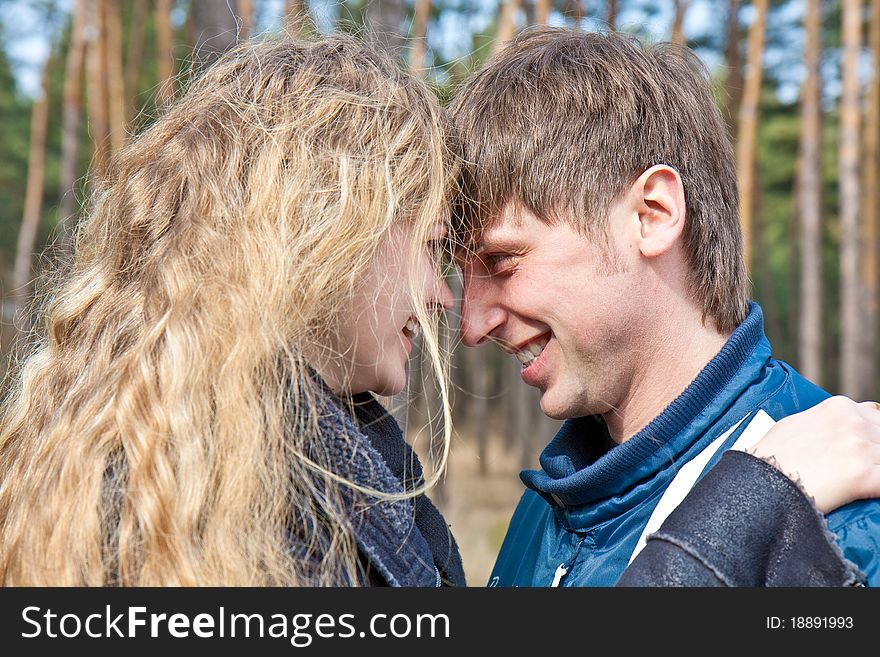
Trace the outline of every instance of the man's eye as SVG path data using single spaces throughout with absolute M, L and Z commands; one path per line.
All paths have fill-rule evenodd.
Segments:
M 514 254 L 503 253 L 493 254 L 490 253 L 483 256 L 484 265 L 490 274 L 499 274 L 507 272 L 511 270 L 514 264 L 516 259 Z

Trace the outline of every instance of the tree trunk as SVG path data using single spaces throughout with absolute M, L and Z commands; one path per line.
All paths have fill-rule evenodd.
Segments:
M 740 29 L 739 16 L 741 4 L 739 0 L 728 0 L 726 41 L 725 48 L 725 56 L 727 71 L 725 78 L 727 120 L 728 126 L 732 139 L 736 140 L 738 131 L 738 120 L 743 89 L 743 76 L 740 52 Z
M 551 0 L 535 0 L 535 24 L 542 25 L 547 25 L 552 7 L 552 3 Z
M 520 458 L 519 459 L 521 468 L 528 467 L 531 463 L 532 442 L 534 433 L 536 406 L 534 394 L 535 390 L 522 381 L 520 376 L 521 364 L 513 358 L 506 356 L 514 364 L 511 368 L 512 378 L 510 385 L 512 393 L 514 428 Z
M 217 60 L 221 55 L 235 44 L 237 40 L 237 18 L 240 14 L 238 0 L 226 0 L 222 2 L 216 2 L 212 0 L 191 0 L 190 13 L 190 24 L 192 31 L 192 45 L 194 50 L 195 72 L 199 72 Z
M 497 395 L 496 411 L 501 413 L 501 425 L 503 432 L 503 441 L 505 448 L 512 450 L 519 445 L 519 422 L 516 393 L 520 382 L 517 380 L 521 366 L 515 358 L 504 353 L 500 353 L 497 347 L 493 347 L 496 359 L 497 375 L 496 385 Z
M 85 37 L 85 0 L 76 0 L 72 8 L 70 43 L 66 58 L 63 94 L 59 208 L 60 221 L 58 238 L 62 256 L 69 256 L 72 250 L 73 238 L 78 212 L 76 195 L 73 188 L 78 175 L 78 158 L 81 115 L 81 95 L 84 57 L 86 44 Z
M 126 129 L 126 107 L 122 47 L 122 24 L 119 3 L 111 1 L 104 1 L 104 18 L 106 29 L 106 49 L 107 93 L 109 128 L 111 154 L 120 150 L 127 140 Z
M 821 112 L 821 80 L 820 76 L 822 11 L 821 0 L 808 0 L 804 24 L 806 37 L 804 58 L 806 77 L 802 87 L 800 141 L 796 189 L 797 211 L 800 221 L 800 305 L 798 339 L 798 363 L 802 374 L 821 386 L 822 374 L 822 308 L 823 300 L 821 243 L 822 239 Z
M 367 0 L 364 12 L 365 23 L 380 47 L 388 51 L 398 60 L 402 57 L 405 40 L 401 31 L 401 27 L 406 16 L 406 6 L 404 0 Z
M 497 52 L 504 48 L 507 43 L 512 39 L 516 32 L 516 18 L 517 14 L 521 8 L 522 0 L 504 0 L 503 4 L 500 6 L 495 40 L 493 46 L 493 52 Z
M 88 58 L 87 95 L 88 99 L 89 131 L 92 136 L 93 152 L 91 174 L 94 179 L 101 180 L 105 175 L 109 151 L 109 126 L 107 96 L 106 43 L 106 32 L 103 19 L 104 13 L 103 8 L 104 0 L 87 0 L 87 34 L 90 42 L 87 48 Z
M 607 5 L 607 12 L 606 21 L 609 30 L 617 30 L 617 23 L 618 5 L 617 0 L 608 0 Z
M 581 25 L 584 15 L 584 9 L 582 0 L 569 0 L 566 4 L 566 13 L 571 16 L 574 28 L 579 29 Z M 610 14 L 610 7 L 609 12 Z
M 473 357 L 468 362 L 474 366 L 470 378 L 472 382 L 471 396 L 473 433 L 477 444 L 478 461 L 478 472 L 485 477 L 489 473 L 488 454 L 488 448 L 490 433 L 490 424 L 489 401 L 491 377 L 491 361 L 488 357 L 487 349 L 482 348 L 475 350 L 471 349 Z
M 467 426 L 468 437 L 474 440 L 477 448 L 478 470 L 481 475 L 488 475 L 488 451 L 491 417 L 490 398 L 492 394 L 493 365 L 491 349 L 487 347 L 479 348 L 468 348 L 459 342 L 456 351 L 455 391 L 456 422 L 461 426 Z
M 173 30 L 171 22 L 171 11 L 173 7 L 173 0 L 156 0 L 155 9 L 156 35 L 156 55 L 159 81 L 158 81 L 156 105 L 160 107 L 165 106 L 173 100 L 175 92 L 176 61 L 173 48 Z
M 843 0 L 842 5 L 842 92 L 840 102 L 839 185 L 840 190 L 839 209 L 841 229 L 840 262 L 841 331 L 840 392 L 857 400 L 862 397 L 864 388 L 860 379 L 860 360 L 865 357 L 861 352 L 861 314 L 859 306 L 859 196 L 860 192 L 859 169 L 859 128 L 860 120 L 858 67 L 861 44 L 861 0 Z
M 752 222 L 755 188 L 754 181 L 755 159 L 762 73 L 766 18 L 768 7 L 768 0 L 754 0 L 755 16 L 749 30 L 747 65 L 744 91 L 740 107 L 737 147 L 737 165 L 740 196 L 740 212 L 743 232 L 744 256 L 747 269 L 751 269 Z
M 132 120 L 137 110 L 137 98 L 140 87 L 139 82 L 144 48 L 145 28 L 147 20 L 148 8 L 147 0 L 134 0 L 129 25 L 129 32 L 128 49 L 126 54 L 124 78 L 126 106 L 126 123 Z
M 311 33 L 318 33 L 306 0 L 287 0 L 285 6 L 285 27 L 291 34 L 304 35 Z
M 253 34 L 255 21 L 253 0 L 238 0 L 240 24 L 239 29 L 239 40 L 246 40 Z
M 864 383 L 863 394 L 866 398 L 875 398 L 878 393 L 877 385 L 878 280 L 880 276 L 880 264 L 878 260 L 878 233 L 880 229 L 880 205 L 877 194 L 880 168 L 880 0 L 870 0 L 869 45 L 873 72 L 869 85 L 865 132 L 865 163 L 863 170 L 865 178 L 864 185 L 861 240 L 862 248 L 861 287 L 863 316 L 862 343 L 862 368 L 861 379 Z
M 671 35 L 670 39 L 673 44 L 686 45 L 686 39 L 683 32 L 683 26 L 684 18 L 691 0 L 674 0 L 674 16 L 671 31 Z
M 752 241 L 756 253 L 760 254 L 757 258 L 751 275 L 755 280 L 756 296 L 761 302 L 764 318 L 765 332 L 772 344 L 779 346 L 785 342 L 784 328 L 777 296 L 774 274 L 771 261 L 767 255 L 770 251 L 770 246 L 760 194 L 756 194 L 753 206 L 753 224 Z
M 410 69 L 419 74 L 424 74 L 426 47 L 426 39 L 427 29 L 431 11 L 431 0 L 416 0 L 413 22 L 412 35 L 412 44 L 410 52 Z
M 28 305 L 31 296 L 33 255 L 41 217 L 45 174 L 46 137 L 48 118 L 48 79 L 52 63 L 51 54 L 44 66 L 40 96 L 34 102 L 31 119 L 27 182 L 22 222 L 18 238 L 15 258 L 13 287 L 15 298 L 15 315 L 18 320 L 16 327 L 19 338 L 29 333 L 31 323 Z

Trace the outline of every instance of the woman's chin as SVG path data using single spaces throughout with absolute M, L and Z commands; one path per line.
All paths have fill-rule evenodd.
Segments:
M 404 391 L 406 387 L 406 374 L 404 373 L 397 376 L 377 381 L 370 388 L 370 392 L 380 396 L 391 397 L 396 395 Z
M 373 391 L 377 394 L 381 396 L 390 397 L 397 395 L 405 390 L 405 380 L 403 383 L 395 385 L 383 387 L 380 391 Z

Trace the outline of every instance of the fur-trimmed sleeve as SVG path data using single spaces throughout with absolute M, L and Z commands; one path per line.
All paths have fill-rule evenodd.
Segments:
M 714 468 L 701 479 L 681 504 L 672 512 L 658 531 L 648 537 L 647 544 L 621 577 L 617 586 L 647 586 L 830 587 L 864 585 L 864 576 L 855 565 L 844 557 L 824 519 L 798 485 L 767 462 L 741 451 L 727 451 Z

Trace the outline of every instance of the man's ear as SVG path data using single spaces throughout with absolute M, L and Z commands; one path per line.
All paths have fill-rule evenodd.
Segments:
M 640 226 L 639 248 L 642 255 L 649 258 L 660 256 L 668 251 L 680 237 L 683 231 L 686 215 L 685 195 L 680 175 L 674 168 L 666 165 L 655 165 L 643 172 L 633 186 L 633 191 L 636 195 L 636 205 Z

